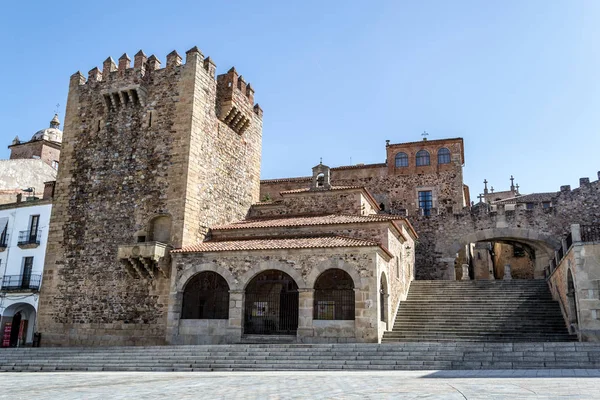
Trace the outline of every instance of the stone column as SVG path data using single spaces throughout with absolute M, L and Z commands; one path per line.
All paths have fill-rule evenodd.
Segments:
M 166 342 L 170 344 L 182 344 L 178 342 L 179 329 L 179 324 L 183 294 L 176 291 L 172 291 L 169 295 L 169 307 L 167 317 Z
M 298 288 L 299 296 L 299 303 L 297 338 L 301 341 L 305 341 L 302 338 L 314 336 L 313 317 L 314 289 L 310 288 Z
M 470 280 L 469 273 L 469 265 L 467 264 L 462 264 L 462 275 L 461 280 Z
M 580 242 L 582 241 L 581 234 L 581 228 L 579 224 L 572 224 L 571 226 L 571 230 L 572 240 L 575 244 L 575 242 Z
M 243 300 L 244 290 L 230 290 L 229 307 L 229 319 L 227 331 L 228 342 L 233 343 L 241 341 L 243 318 Z
M 511 268 L 510 264 L 506 264 L 504 267 L 504 275 L 503 279 L 506 280 L 512 280 L 511 272 Z

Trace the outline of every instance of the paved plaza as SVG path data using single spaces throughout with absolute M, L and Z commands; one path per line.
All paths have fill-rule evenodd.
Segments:
M 125 372 L 23 373 L 8 373 L 0 374 L 1 399 L 45 399 L 60 400 L 83 399 L 89 400 L 102 399 L 240 399 L 447 399 L 600 399 L 600 370 L 498 370 L 494 371 L 427 371 L 349 372 L 306 371 L 278 372 L 153 373 Z

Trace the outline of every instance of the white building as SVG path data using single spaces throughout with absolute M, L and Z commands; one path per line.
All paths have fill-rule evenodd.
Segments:
M 0 160 L 0 347 L 32 344 L 34 336 L 39 294 L 42 278 L 53 192 L 61 146 L 62 134 L 59 128 L 60 123 L 56 114 L 48 127 L 36 132 L 29 141 L 23 142 L 16 138 L 9 147 L 11 151 L 9 160 Z
M 10 204 L 0 205 L 0 346 L 4 347 L 31 344 L 34 336 L 38 303 L 39 291 L 41 285 L 51 209 L 51 196 L 41 199 L 31 199 Z

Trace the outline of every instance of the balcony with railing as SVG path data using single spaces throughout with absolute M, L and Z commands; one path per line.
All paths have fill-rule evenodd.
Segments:
M 34 248 L 40 246 L 41 234 L 41 229 L 36 232 L 32 232 L 29 230 L 25 231 L 19 231 L 19 233 L 17 245 L 22 248 Z
M 33 274 L 29 275 L 6 275 L 1 278 L 1 291 L 22 291 L 35 292 L 39 291 L 41 282 L 41 274 Z

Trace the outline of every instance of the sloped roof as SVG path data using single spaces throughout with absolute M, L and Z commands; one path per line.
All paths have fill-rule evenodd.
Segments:
M 208 241 L 173 250 L 172 253 L 176 253 L 238 251 L 266 250 L 273 249 L 293 249 L 316 248 L 355 247 L 377 247 L 383 250 L 388 254 L 390 253 L 375 242 L 366 240 L 339 236 L 327 236 L 323 237 L 284 238 L 272 239 L 259 239 L 224 241 Z
M 19 191 L 29 187 L 34 187 L 39 194 L 43 194 L 44 182 L 52 181 L 56 180 L 57 170 L 45 163 L 40 159 L 13 159 L 11 160 L 0 160 L 0 191 L 8 191 L 15 190 Z
M 364 189 L 364 187 L 360 186 L 331 186 L 330 189 L 322 190 L 313 190 L 312 192 L 318 193 L 327 193 L 329 190 L 334 191 L 344 190 L 359 189 Z M 289 194 L 296 193 L 311 192 L 310 187 L 308 188 L 302 188 L 300 189 L 296 189 L 288 190 L 280 192 L 280 194 Z
M 399 216 L 378 215 L 370 215 L 366 216 L 354 215 L 329 214 L 328 215 L 293 216 L 287 217 L 263 218 L 249 219 L 225 225 L 217 226 L 210 228 L 214 230 L 248 229 L 257 228 L 284 227 L 323 225 L 348 224 L 376 222 L 388 222 L 391 220 L 404 220 L 404 218 Z
M 556 192 L 544 192 L 542 193 L 533 193 L 531 194 L 518 196 L 497 201 L 493 202 L 493 204 L 502 204 L 525 203 L 537 203 L 550 201 L 559 194 Z

